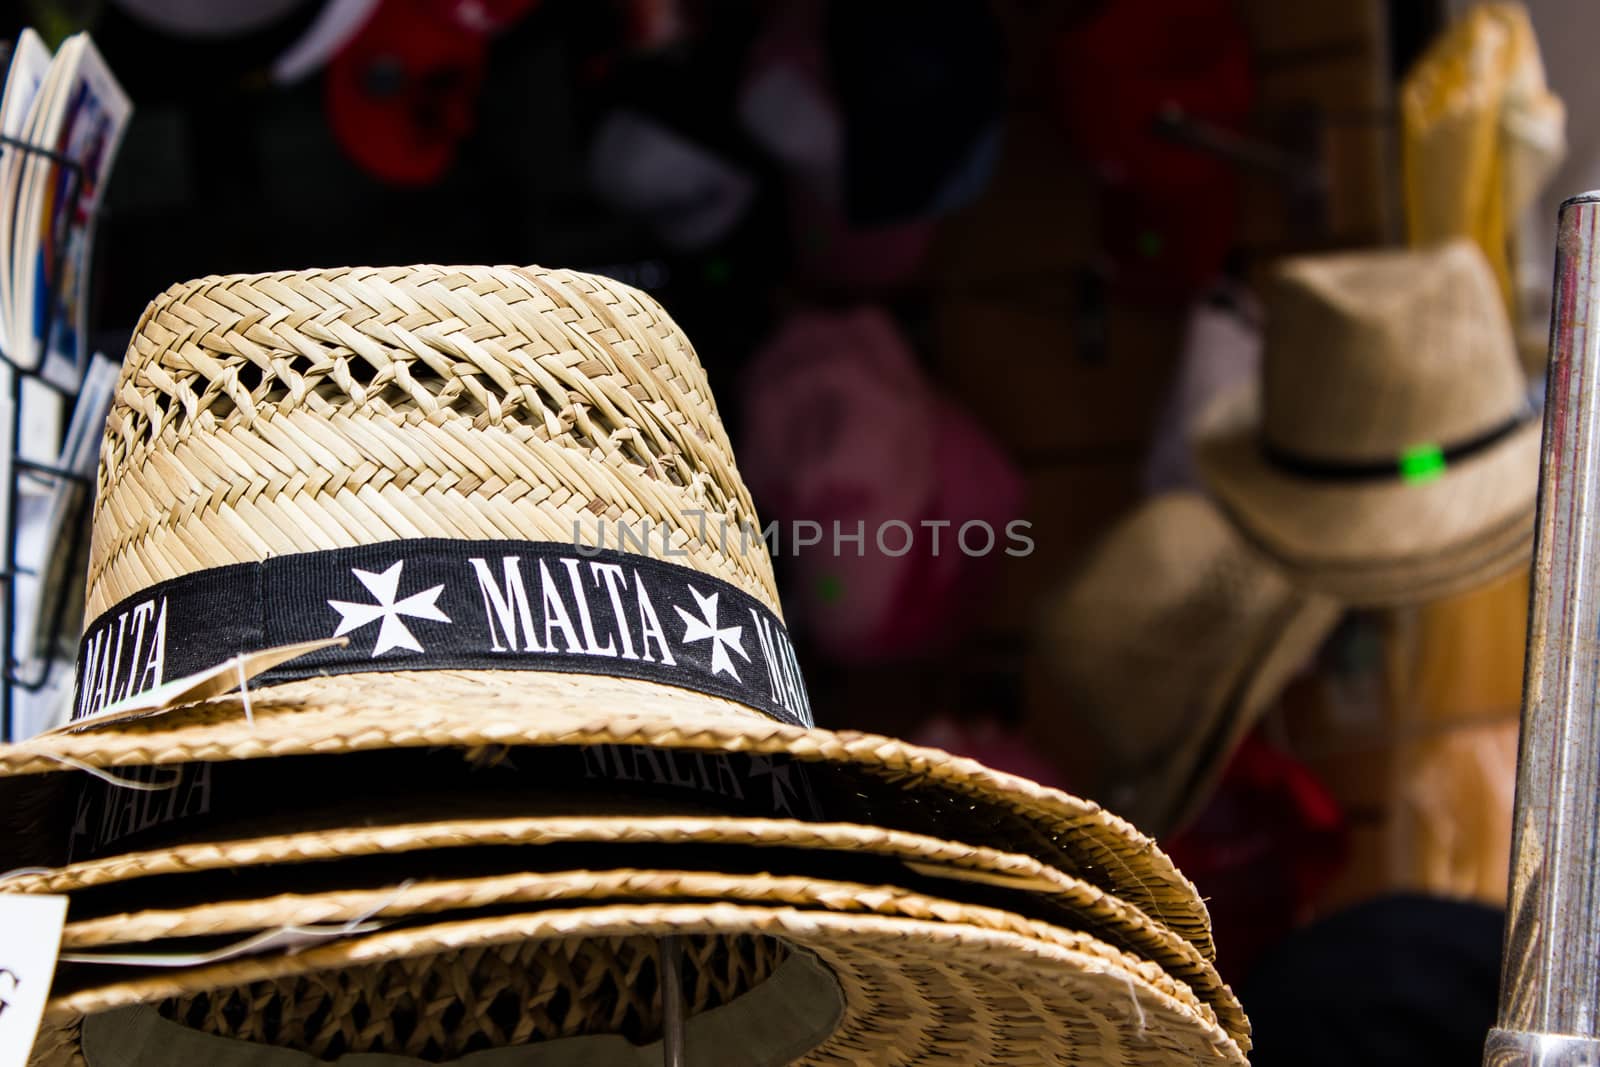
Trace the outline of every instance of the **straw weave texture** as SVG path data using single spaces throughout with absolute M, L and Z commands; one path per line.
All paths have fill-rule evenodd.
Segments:
M 452 848 L 555 845 L 579 842 L 616 844 L 717 844 L 731 847 L 776 846 L 899 857 L 919 873 L 959 882 L 966 879 L 1041 894 L 1078 917 L 1073 926 L 1164 967 L 1215 1009 L 1226 1028 L 1237 1038 L 1247 1029 L 1235 997 L 1196 948 L 1128 902 L 1030 858 L 909 833 L 865 826 L 731 818 L 653 817 L 585 818 L 491 819 L 360 828 L 191 845 L 89 861 L 53 872 L 20 875 L 0 883 L 0 890 L 31 893 L 63 893 L 144 877 L 272 865 L 324 862 L 340 858 Z M 66 936 L 79 947 L 134 939 L 136 927 L 122 916 L 71 924 Z M 264 922 L 252 901 L 244 914 L 251 923 Z M 168 914 L 167 923 L 188 923 L 187 911 Z M 158 928 L 160 936 L 174 936 L 178 925 Z M 959 886 L 953 883 L 945 894 L 959 896 Z
M 476 1051 L 591 1034 L 619 1034 L 638 1044 L 660 1039 L 662 1027 L 659 987 L 659 941 L 614 938 L 515 943 L 460 951 L 434 957 L 409 958 L 345 970 L 277 979 L 168 1000 L 160 1005 L 161 1014 L 204 1032 L 270 1046 L 299 1049 L 329 1060 L 351 1053 L 374 1052 L 435 1060 L 456 1058 Z M 686 937 L 682 945 L 683 991 L 686 1012 L 691 1015 L 718 1007 L 767 978 L 789 953 L 783 943 L 768 937 Z M 450 1002 L 455 1011 L 438 1011 L 440 1002 Z
M 1194 887 L 1151 840 L 1118 817 L 1082 799 L 950 754 L 880 736 L 784 726 L 699 694 L 598 676 L 561 676 L 541 672 L 433 672 L 423 686 L 401 674 L 350 675 L 281 685 L 253 696 L 253 720 L 247 723 L 237 697 L 223 697 L 152 719 L 101 730 L 37 739 L 0 750 L 0 782 L 3 776 L 63 771 L 71 760 L 110 768 L 413 747 L 507 745 L 544 745 L 645 745 L 673 749 L 785 754 L 803 762 L 827 762 L 916 794 L 924 823 L 900 828 L 935 834 L 941 805 L 981 810 L 996 829 L 990 845 L 1031 856 L 1097 883 L 1194 943 L 1208 959 L 1215 956 L 1207 911 Z
M 108 421 L 99 472 L 86 618 L 158 581 L 206 568 L 285 554 L 418 537 L 571 541 L 575 521 L 591 532 L 598 518 L 665 531 L 686 564 L 729 581 L 779 610 L 765 545 L 722 551 L 720 521 L 736 531 L 756 521 L 701 366 L 689 341 L 650 297 L 607 278 L 539 267 L 422 267 L 348 269 L 205 278 L 173 287 L 150 304 L 138 326 Z
M 880 827 L 774 819 L 629 815 L 483 819 L 357 827 L 216 842 L 190 843 L 84 861 L 49 871 L 24 871 L 0 881 L 0 890 L 23 893 L 66 893 L 146 877 L 431 850 L 445 848 L 554 845 L 578 842 L 617 844 L 713 844 L 733 846 L 780 846 L 833 851 L 862 851 L 947 867 L 952 878 L 963 872 L 980 873 L 1021 889 L 1043 891 L 1077 881 L 1025 856 Z
M 386 904 L 375 890 L 305 893 L 74 922 L 74 945 L 235 934 L 263 924 L 355 917 L 376 907 L 392 928 L 283 954 L 139 975 L 80 964 L 67 967 L 40 1046 L 42 1064 L 76 1063 L 76 1019 L 125 1005 L 192 998 L 168 1009 L 230 1033 L 242 1004 L 319 1012 L 361 1004 L 362 1034 L 339 1029 L 326 1043 L 446 1047 L 455 1037 L 503 1043 L 595 1024 L 648 1035 L 648 940 L 677 933 L 715 955 L 729 939 L 775 938 L 816 955 L 842 984 L 846 1012 L 837 1031 L 805 1060 L 821 1064 L 1242 1064 L 1248 1025 L 1211 967 L 1210 923 L 1197 893 L 1147 837 L 1095 805 L 947 754 L 865 734 L 786 727 L 733 702 L 662 684 L 598 675 L 508 671 L 388 672 L 288 682 L 85 732 L 41 737 L 0 750 L 0 790 L 35 804 L 79 777 L 54 772 L 43 782 L 3 778 L 88 767 L 124 768 L 418 748 L 515 756 L 519 746 L 618 745 L 789 756 L 875 804 L 892 826 L 937 834 L 945 821 L 1032 860 L 895 841 L 972 874 L 994 863 L 1174 966 L 1172 971 L 1091 936 L 1005 912 L 887 888 L 795 878 L 626 869 L 438 881 L 412 885 Z M 649 526 L 656 555 L 664 532 L 679 563 L 739 586 L 781 616 L 765 544 L 711 533 L 759 526 L 693 348 L 653 300 L 609 280 L 544 268 L 422 266 L 207 278 L 173 287 L 148 307 L 129 352 L 102 448 L 86 618 L 171 577 L 276 556 L 423 537 L 568 541 L 602 519 Z M 458 994 L 486 950 L 553 945 L 538 958 L 569 997 L 597 993 L 601 1019 L 557 1009 L 519 1029 L 503 1013 L 464 1025 L 453 1013 L 483 1000 Z M 761 980 L 760 964 L 721 967 L 706 957 L 695 966 L 725 978 L 692 993 L 701 1007 Z M 402 960 L 409 1007 L 394 1010 L 377 975 Z M 124 857 L 86 877 L 136 874 Z M 505 993 L 503 969 L 489 965 L 484 980 Z
M 1168 1064 L 1245 1065 L 1244 1054 L 1222 1029 L 1195 1010 L 1186 990 L 1154 965 L 1108 950 L 1090 938 L 1061 932 L 1049 939 L 955 923 L 721 904 L 640 906 L 629 905 L 517 915 L 386 932 L 271 959 L 249 959 L 85 991 L 53 1003 L 36 1055 L 36 1067 L 58 1067 L 76 1062 L 76 1016 L 133 1003 L 158 1001 L 195 992 L 482 946 L 542 939 L 764 934 L 814 953 L 841 983 L 846 1012 L 838 1030 L 801 1063 L 858 1067 L 937 1063 L 1008 1067 L 1054 1063 L 1100 1067 L 1154 1067 Z
M 303 927 L 369 918 L 389 920 L 515 904 L 572 904 L 587 900 L 720 900 L 756 904 L 781 904 L 839 912 L 860 912 L 968 924 L 1053 939 L 1061 928 L 996 909 L 884 886 L 802 877 L 624 869 L 515 874 L 420 882 L 406 886 L 303 894 L 282 894 L 264 899 L 229 901 L 173 910 L 149 910 L 68 923 L 63 938 L 64 949 L 90 951 L 177 938 L 239 936 L 281 926 Z M 1217 1020 L 1242 1047 L 1249 1048 L 1249 1025 L 1235 996 L 1191 946 L 1112 907 L 1103 905 L 1080 932 L 1133 950 L 1130 955 L 1157 963 L 1197 998 L 1191 1006 L 1209 1019 Z M 1139 951 L 1154 944 L 1158 953 Z M 157 945 L 136 951 L 161 951 Z
M 1493 276 L 1478 247 L 1459 239 L 1430 249 L 1366 251 L 1290 259 L 1271 278 L 1261 387 L 1224 399 L 1196 447 L 1197 464 L 1215 496 L 1237 525 L 1303 584 L 1364 607 L 1419 602 L 1491 580 L 1528 559 L 1538 474 L 1540 421 L 1529 412 L 1527 381 Z M 1302 461 L 1392 465 L 1389 475 L 1373 478 L 1312 478 L 1267 456 L 1264 445 Z M 1400 458 L 1415 449 L 1454 449 L 1498 432 L 1487 445 L 1455 458 L 1431 476 L 1413 480 L 1401 476 Z M 1505 551 L 1485 552 L 1486 540 L 1496 540 Z

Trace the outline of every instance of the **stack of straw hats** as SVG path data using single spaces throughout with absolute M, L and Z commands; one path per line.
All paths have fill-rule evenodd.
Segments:
M 33 1062 L 128 1067 L 199 1063 L 287 1067 L 326 1062 L 636 1065 L 661 1062 L 680 1037 L 689 1063 L 1244 1064 L 1249 1024 L 1214 968 L 1207 911 L 1193 888 L 1148 838 L 1093 803 L 939 752 L 880 737 L 814 728 L 762 541 L 738 536 L 757 522 L 692 346 L 649 297 L 602 278 L 549 269 L 412 267 L 207 278 L 169 289 L 143 315 L 128 355 L 102 449 L 76 719 L 70 727 L 0 750 L 0 892 L 68 896 L 64 946 Z
M 1476 245 L 1462 239 L 1424 249 L 1370 251 L 1290 258 L 1272 273 L 1265 291 L 1266 328 L 1260 380 L 1224 397 L 1203 417 L 1195 447 L 1207 494 L 1179 493 L 1153 498 L 1115 527 L 1044 611 L 1039 640 L 1068 720 L 1052 727 L 1077 739 L 1093 734 L 1097 756 L 1086 789 L 1158 836 L 1179 828 L 1203 803 L 1237 745 L 1331 632 L 1344 607 L 1380 608 L 1425 602 L 1481 586 L 1528 562 L 1532 548 L 1540 422 L 1493 273 Z

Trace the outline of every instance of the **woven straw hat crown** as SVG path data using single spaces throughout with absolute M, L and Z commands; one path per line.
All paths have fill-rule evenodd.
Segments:
M 174 286 L 151 303 L 138 325 L 109 418 L 100 464 L 86 618 L 155 583 L 200 570 L 281 555 L 412 538 L 573 540 L 575 527 L 591 534 L 598 519 L 649 529 L 652 549 L 666 543 L 681 565 L 716 576 L 751 594 L 781 618 L 769 558 L 759 537 L 733 550 L 717 530 L 754 528 L 755 514 L 696 354 L 687 339 L 651 297 L 602 277 L 540 267 L 423 267 L 347 269 L 208 278 Z
M 1510 328 L 1492 272 L 1475 245 L 1463 240 L 1424 250 L 1369 251 L 1289 260 L 1271 281 L 1263 371 L 1262 428 L 1266 444 L 1298 457 L 1324 461 L 1383 462 L 1418 444 L 1467 441 L 1515 418 L 1524 397 L 1524 383 Z

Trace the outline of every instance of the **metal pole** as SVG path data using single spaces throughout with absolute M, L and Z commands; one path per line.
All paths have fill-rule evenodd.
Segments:
M 663 1067 L 685 1067 L 685 1009 L 682 986 L 681 944 L 678 937 L 669 935 L 660 939 L 660 979 L 663 1015 Z
M 1530 618 L 1524 690 L 1505 951 L 1497 1025 L 1486 1042 L 1484 1067 L 1597 1067 L 1600 1063 L 1600 756 L 1600 536 L 1594 520 L 1600 516 L 1600 214 L 1600 191 L 1567 200 L 1560 209 Z

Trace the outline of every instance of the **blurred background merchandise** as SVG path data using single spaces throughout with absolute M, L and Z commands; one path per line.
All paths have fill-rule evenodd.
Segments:
M 780 544 L 777 562 L 823 726 L 831 720 L 944 745 L 1105 801 L 1161 835 L 1213 903 L 1223 964 L 1237 981 L 1302 924 L 1396 892 L 1502 904 L 1528 586 L 1521 510 L 1446 562 L 1416 558 L 1423 520 L 1411 501 L 1469 480 L 1501 428 L 1456 407 L 1411 430 L 1420 360 L 1470 316 L 1501 362 L 1450 374 L 1494 377 L 1509 419 L 1536 419 L 1548 309 L 1553 205 L 1570 191 L 1600 185 L 1600 142 L 1567 116 L 1591 112 L 1587 45 L 1600 29 L 1600 10 L 1563 0 L 1474 5 L 1461 0 L 937 0 L 768 0 L 248 0 L 22 0 L 0 31 L 36 24 L 50 45 L 86 26 L 136 105 L 105 199 L 94 276 L 95 347 L 119 353 L 145 302 L 174 281 L 208 274 L 345 264 L 533 262 L 602 272 L 652 292 L 696 340 L 765 519 L 819 523 L 818 545 Z M 1363 416 L 1331 424 L 1288 478 L 1390 499 L 1394 554 L 1350 559 L 1343 517 L 1289 555 L 1205 472 L 1191 443 L 1272 405 L 1274 385 L 1307 368 L 1309 340 L 1283 348 L 1282 278 L 1408 250 L 1422 262 L 1450 238 L 1488 282 L 1484 299 L 1429 318 L 1424 297 L 1336 286 L 1321 340 L 1384 361 L 1381 375 L 1340 379 Z M 905 554 L 885 551 L 874 532 L 898 520 L 918 538 Z M 968 553 L 957 532 L 979 521 L 1000 533 L 992 550 Z M 1534 468 L 1512 464 L 1503 495 L 1532 499 Z M 1030 550 L 1006 553 L 1011 521 L 1025 521 Z M 1295 623 L 1292 657 L 1263 639 Z M 1380 344 L 1371 322 L 1408 324 Z

